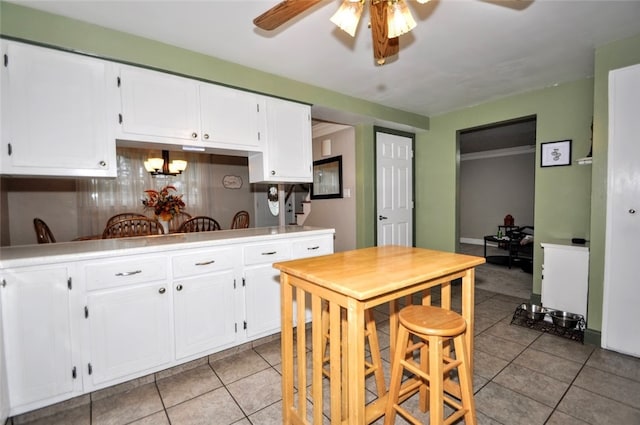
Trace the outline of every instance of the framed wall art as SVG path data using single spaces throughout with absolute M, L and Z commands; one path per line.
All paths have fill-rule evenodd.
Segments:
M 311 195 L 311 199 L 322 199 L 343 198 L 342 177 L 342 155 L 330 158 L 324 159 L 313 162 L 313 181 Z
M 541 167 L 564 166 L 571 165 L 571 140 L 564 140 L 560 141 L 541 143 Z

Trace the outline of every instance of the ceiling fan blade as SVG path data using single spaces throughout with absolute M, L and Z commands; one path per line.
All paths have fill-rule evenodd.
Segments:
M 371 28 L 374 57 L 380 65 L 384 63 L 385 58 L 398 54 L 399 50 L 399 37 L 388 38 L 387 15 L 387 2 L 371 2 L 370 6 Z
M 254 19 L 253 22 L 256 26 L 264 30 L 273 30 L 323 0 L 285 0 L 273 7 Z

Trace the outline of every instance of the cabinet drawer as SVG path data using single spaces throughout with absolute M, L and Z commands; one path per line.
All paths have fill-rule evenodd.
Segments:
M 106 261 L 85 266 L 85 271 L 87 290 L 92 290 L 109 288 L 138 283 L 156 281 L 166 281 L 167 277 L 167 257 L 148 257 L 142 258 L 130 257 L 130 259 L 113 261 Z
M 173 257 L 172 261 L 174 278 L 192 276 L 210 272 L 231 269 L 240 262 L 239 249 L 219 249 L 215 250 L 199 251 Z
M 244 248 L 245 265 L 271 263 L 290 259 L 291 255 L 290 242 L 275 242 L 277 243 L 272 243 L 248 246 Z
M 333 236 L 321 237 L 294 241 L 292 245 L 292 258 L 296 259 L 324 255 L 333 253 Z

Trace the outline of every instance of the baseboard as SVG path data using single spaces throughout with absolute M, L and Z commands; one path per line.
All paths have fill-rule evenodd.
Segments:
M 601 347 L 601 333 L 602 332 L 586 328 L 584 334 L 584 343 L 597 346 L 597 347 Z

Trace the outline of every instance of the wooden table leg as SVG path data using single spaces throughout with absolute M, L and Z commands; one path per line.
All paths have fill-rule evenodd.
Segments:
M 281 273 L 281 339 L 282 375 L 282 412 L 283 424 L 292 424 L 291 411 L 294 406 L 294 381 L 293 336 L 293 302 L 292 287 L 289 282 L 289 276 L 285 273 Z
M 354 300 L 349 300 L 347 307 L 348 342 L 346 351 L 347 355 L 347 374 L 349 383 L 348 388 L 348 424 L 361 425 L 365 423 L 365 363 L 364 336 L 365 310 L 362 304 Z
M 466 319 L 467 327 L 465 335 L 465 339 L 467 350 L 469 366 L 469 373 L 472 378 L 473 376 L 473 363 L 474 319 L 474 291 L 475 269 L 471 268 L 471 269 L 466 270 L 464 277 L 462 279 L 462 316 Z

